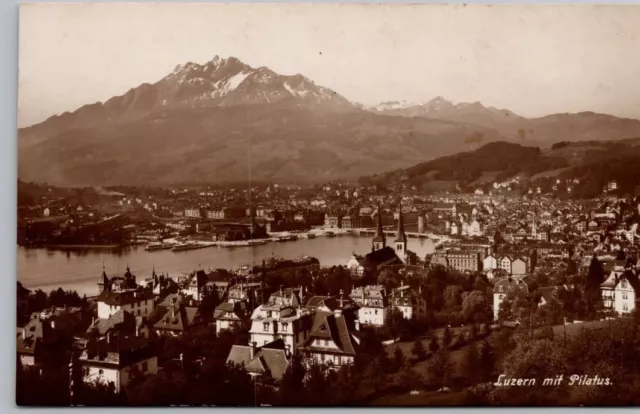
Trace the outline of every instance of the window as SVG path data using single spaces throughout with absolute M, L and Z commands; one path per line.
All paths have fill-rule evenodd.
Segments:
M 504 292 L 504 286 L 500 285 L 498 290 L 500 291 L 498 292 Z
M 622 299 L 627 299 L 627 292 L 623 292 L 622 295 Z
M 621 284 L 621 288 L 623 289 L 627 289 L 627 280 L 622 280 Z
M 378 311 L 376 308 L 375 313 L 375 315 L 378 315 Z
M 499 295 L 499 300 L 503 300 L 503 299 L 505 295 Z
M 141 311 L 139 308 L 137 311 L 137 316 L 140 316 L 141 315 Z
M 148 363 L 149 362 L 146 361 L 142 362 L 141 367 L 142 371 L 147 371 L 148 369 Z
M 320 354 L 320 359 L 323 363 L 325 360 L 325 356 L 324 354 Z
M 329 346 L 329 342 L 326 338 L 324 341 L 324 346 L 327 347 Z
M 623 311 L 628 311 L 628 306 L 625 302 L 623 305 Z
M 104 372 L 101 368 L 100 370 L 99 368 L 98 375 L 100 375 L 100 376 L 104 374 Z
M 268 332 L 270 327 L 270 324 L 268 322 L 264 322 L 266 323 L 263 323 L 263 331 Z
M 288 323 L 282 323 L 282 330 L 285 331 L 288 329 Z
M 263 345 L 267 345 L 268 341 L 266 340 L 264 340 L 263 343 Z

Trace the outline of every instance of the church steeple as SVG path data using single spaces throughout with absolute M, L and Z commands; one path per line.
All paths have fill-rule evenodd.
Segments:
M 400 207 L 399 211 L 398 224 L 397 237 L 395 241 L 396 242 L 402 242 L 406 244 L 407 242 L 407 237 L 404 228 L 402 210 Z
M 400 206 L 398 214 L 398 225 L 397 236 L 395 240 L 395 247 L 396 255 L 404 262 L 406 257 L 407 251 L 407 237 L 404 228 L 403 217 L 402 213 L 402 209 Z
M 103 271 L 100 277 L 100 281 L 98 283 L 100 293 L 101 292 L 106 291 L 110 291 L 110 281 L 106 273 L 104 262 L 103 263 Z
M 378 203 L 377 222 L 377 226 L 376 233 L 372 241 L 372 251 L 379 250 L 386 247 L 386 240 L 382 224 L 381 213 L 381 209 Z

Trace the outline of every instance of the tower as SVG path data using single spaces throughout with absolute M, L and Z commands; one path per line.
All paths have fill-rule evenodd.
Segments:
M 532 221 L 531 234 L 532 238 L 536 239 L 537 237 L 536 219 L 536 217 L 534 216 Z
M 406 261 L 407 249 L 407 237 L 404 228 L 403 217 L 402 212 L 402 208 L 400 208 L 399 211 L 397 236 L 394 243 L 395 245 L 395 251 L 397 256 L 404 262 Z
M 100 279 L 98 283 L 99 291 L 101 293 L 104 291 L 109 291 L 111 290 L 110 281 L 106 273 L 104 263 L 103 264 L 103 271 L 101 275 Z
M 372 251 L 380 250 L 386 246 L 386 239 L 384 233 L 381 216 L 381 209 L 378 203 L 377 226 L 376 233 L 372 241 Z

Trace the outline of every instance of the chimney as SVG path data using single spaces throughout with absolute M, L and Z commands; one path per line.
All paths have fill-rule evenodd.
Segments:
M 252 343 L 251 341 L 250 359 L 253 359 L 256 353 L 257 342 L 253 341 Z

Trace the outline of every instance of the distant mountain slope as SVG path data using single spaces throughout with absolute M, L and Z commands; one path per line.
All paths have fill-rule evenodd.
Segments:
M 547 150 L 504 142 L 495 142 L 487 144 L 475 150 L 424 162 L 405 169 L 401 169 L 369 178 L 374 181 L 389 185 L 405 184 L 425 188 L 432 188 L 434 183 L 441 187 L 443 182 L 450 182 L 449 187 L 456 184 L 461 188 L 470 188 L 487 183 L 502 182 L 518 176 L 525 181 L 533 183 L 551 179 L 576 179 L 575 190 L 576 194 L 589 197 L 599 194 L 604 186 L 611 180 L 617 181 L 620 192 L 633 192 L 640 188 L 640 138 L 615 141 L 594 141 L 574 143 L 565 142 L 557 143 Z
M 525 118 L 505 109 L 499 109 L 483 106 L 480 102 L 454 104 L 440 96 L 423 104 L 413 104 L 405 102 L 387 102 L 368 109 L 375 113 L 409 117 L 420 117 L 478 125 L 494 129 L 507 139 L 516 141 L 523 144 L 544 145 L 562 141 L 615 140 L 640 136 L 640 120 L 618 118 L 613 116 L 588 112 L 584 112 L 573 114 L 555 114 L 538 118 Z
M 400 103 L 388 103 L 375 108 L 366 108 L 301 75 L 285 76 L 264 67 L 254 68 L 232 57 L 224 59 L 217 57 L 205 64 L 185 63 L 153 84 L 145 83 L 105 102 L 86 105 L 71 113 L 65 113 L 19 131 L 19 179 L 65 185 L 165 184 L 259 180 L 303 182 L 356 177 L 403 168 L 438 157 L 473 150 L 487 143 L 501 141 L 543 145 L 560 140 L 609 139 L 640 135 L 640 122 L 595 114 L 555 115 L 530 121 L 509 111 L 483 107 L 480 103 L 455 105 L 441 97 L 417 107 Z

